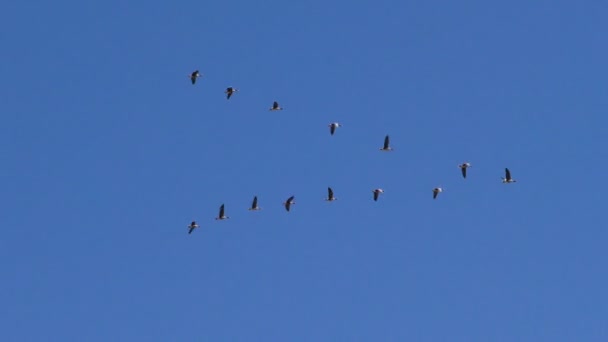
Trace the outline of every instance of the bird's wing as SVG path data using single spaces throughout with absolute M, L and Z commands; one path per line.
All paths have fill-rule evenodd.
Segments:
M 222 204 L 220 208 L 219 215 L 220 218 L 224 216 L 224 204 Z
M 510 170 L 507 168 L 505 168 L 505 176 L 507 180 L 510 180 L 511 178 Z
M 333 191 L 329 186 L 328 188 L 328 199 L 332 199 L 334 196 Z
M 188 234 L 191 234 L 195 227 L 191 226 L 189 230 Z
M 278 109 L 279 105 L 277 101 L 274 101 L 273 103 L 273 107 L 272 108 L 276 109 L 277 107 Z
M 387 135 L 384 140 L 384 149 L 388 149 L 390 140 L 389 135 Z
M 332 136 L 335 132 L 335 128 L 336 129 L 335 125 L 331 125 L 330 128 L 330 132 Z
M 374 191 L 374 197 L 373 195 L 374 201 L 377 201 L 379 196 L 379 193 L 376 191 Z
M 437 191 L 433 191 L 433 199 L 435 199 L 437 197 L 438 193 Z
M 254 198 L 252 204 L 252 208 L 257 208 L 257 203 L 258 199 L 257 201 L 257 196 L 254 196 Z
M 466 177 L 467 168 L 466 167 L 462 167 L 461 169 L 463 177 L 463 178 L 467 178 Z

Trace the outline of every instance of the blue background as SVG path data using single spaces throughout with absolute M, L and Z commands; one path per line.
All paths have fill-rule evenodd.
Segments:
M 0 333 L 3 341 L 608 341 L 608 333 L 606 181 L 607 153 L 607 3 L 603 1 L 275 1 L 85 2 L 61 1 L 6 2 L 0 15 L 2 54 L 0 90 L 1 215 L 0 256 Z M 394 152 L 379 152 L 385 134 L 390 134 Z M 462 179 L 457 164 L 472 162 L 467 180 Z M 258 195 L 262 212 L 247 211 L 253 196 Z M 327 185 L 334 189 L 338 202 L 324 202 Z M 281 205 L 292 194 L 297 202 L 288 214 Z M 223 202 L 230 220 L 213 220 Z M 334 120 L 345 124 L 331 137 L 327 125 Z M 506 166 L 518 183 L 501 184 Z M 187 76 L 197 68 L 203 75 L 193 87 Z M 223 92 L 228 85 L 241 90 L 228 101 Z M 188 236 L 186 225 L 196 219 L 202 226 Z M 378 187 L 387 191 L 374 203 L 371 190 Z M 275 99 L 286 109 L 278 112 L 267 111 Z M 434 186 L 446 189 L 436 200 L 431 199 Z

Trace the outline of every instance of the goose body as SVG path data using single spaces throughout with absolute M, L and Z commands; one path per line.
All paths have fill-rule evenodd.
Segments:
M 257 196 L 254 196 L 251 207 L 248 209 L 252 211 L 257 211 L 262 209 L 258 206 L 258 201 Z
M 230 99 L 232 95 L 236 92 L 238 92 L 238 89 L 232 87 L 228 87 L 225 91 L 225 93 L 227 97 L 227 99 Z
M 501 179 L 503 183 L 513 183 L 517 181 L 511 177 L 511 174 L 509 169 L 507 168 L 505 168 L 505 177 Z
M 199 70 L 194 70 L 190 75 L 191 83 L 194 85 L 196 82 L 197 78 L 202 76 L 199 72 Z
M 328 198 L 327 196 L 326 201 L 334 201 L 338 199 L 334 196 L 334 193 L 331 187 L 328 187 Z
M 467 168 L 471 167 L 471 164 L 468 162 L 464 162 L 466 163 L 461 164 L 458 166 L 461 170 L 463 178 L 466 178 L 467 172 Z
M 436 199 L 439 193 L 440 193 L 444 190 L 440 187 L 437 187 L 433 189 L 433 199 Z
M 283 110 L 282 106 L 281 108 L 278 102 L 276 101 L 274 101 L 272 107 L 270 107 L 270 111 L 272 111 Z
M 190 225 L 188 225 L 189 230 L 188 233 L 189 234 L 191 234 L 193 230 L 199 227 L 199 225 L 195 222 L 197 221 L 192 221 Z
M 386 135 L 384 141 L 383 147 L 379 149 L 382 151 L 391 151 L 393 150 L 391 146 L 390 148 L 390 140 L 389 135 Z
M 330 134 L 333 135 L 335 134 L 336 128 L 343 126 L 341 124 L 337 122 L 332 122 L 334 123 L 330 123 L 328 126 L 330 129 Z
M 372 190 L 373 194 L 373 197 L 374 201 L 377 201 L 379 197 L 380 194 L 384 193 L 384 190 L 379 188 L 377 189 Z
M 224 220 L 229 218 L 229 217 L 225 215 L 225 207 L 223 203 L 220 207 L 219 212 L 219 213 L 218 217 L 214 218 L 217 220 Z
M 288 198 L 283 204 L 286 210 L 287 211 L 289 212 L 292 204 L 295 204 L 294 198 L 296 197 L 294 196 L 292 196 Z

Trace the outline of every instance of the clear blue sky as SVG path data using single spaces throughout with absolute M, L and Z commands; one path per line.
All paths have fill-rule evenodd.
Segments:
M 608 4 L 604 1 L 277 1 L 85 2 L 61 1 L 7 2 L 0 13 L 2 34 L 0 156 L 1 200 L 0 336 L 3 341 L 608 341 L 608 224 L 606 208 L 608 48 L 606 44 Z M 391 134 L 394 153 L 379 152 L 384 135 Z M 505 185 L 499 180 L 508 166 L 518 183 Z M 473 164 L 465 181 L 456 166 L 465 160 Z M 192 87 L 187 75 L 197 68 L 205 75 Z M 259 196 L 261 212 L 246 211 L 254 194 Z M 345 124 L 332 137 L 326 127 L 332 120 Z M 322 200 L 331 185 L 339 200 L 330 204 Z M 288 214 L 281 205 L 292 194 L 297 202 Z M 230 220 L 214 221 L 222 202 Z M 228 85 L 241 89 L 228 101 L 223 92 Z M 186 226 L 195 219 L 202 227 L 188 236 Z M 386 189 L 378 202 L 372 201 L 372 188 Z M 278 112 L 267 111 L 275 99 L 286 109 Z M 436 201 L 431 198 L 434 186 L 446 188 Z

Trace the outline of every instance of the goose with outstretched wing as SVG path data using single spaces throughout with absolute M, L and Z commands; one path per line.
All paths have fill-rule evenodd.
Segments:
M 295 204 L 294 198 L 296 197 L 294 196 L 292 196 L 288 198 L 283 204 L 287 212 L 288 211 L 289 213 L 292 204 Z
M 392 147 L 390 147 L 390 139 L 389 135 L 386 135 L 384 141 L 383 147 L 379 149 L 382 151 L 392 151 Z
M 219 213 L 218 217 L 214 218 L 217 220 L 224 220 L 229 218 L 229 217 L 225 215 L 225 205 L 223 204 L 220 206 Z

